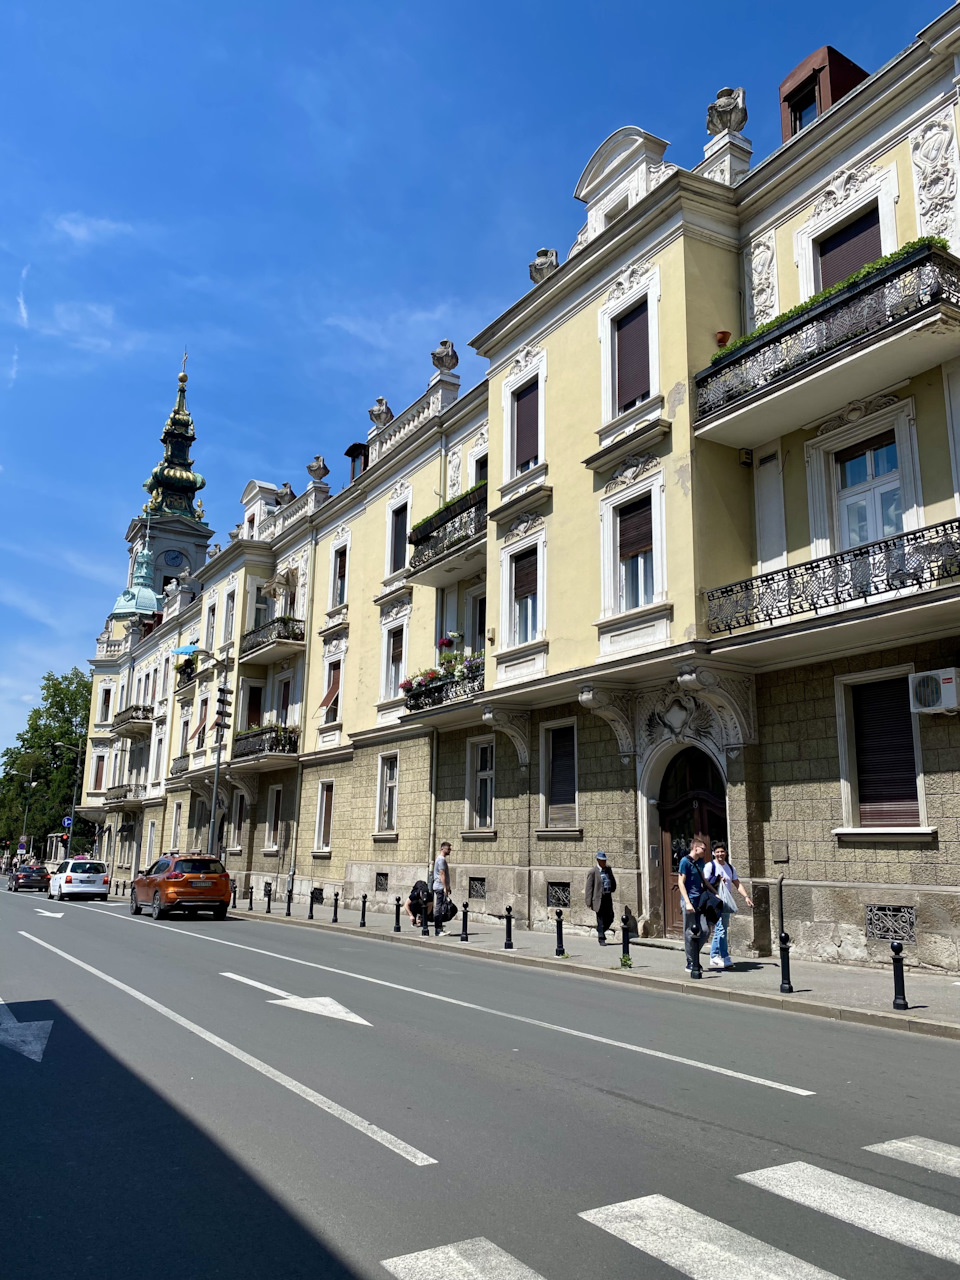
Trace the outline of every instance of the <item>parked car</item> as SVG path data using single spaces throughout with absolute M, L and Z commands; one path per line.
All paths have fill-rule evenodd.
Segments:
M 184 911 L 188 915 L 194 915 L 200 910 L 211 910 L 216 919 L 225 919 L 230 901 L 231 893 L 230 877 L 220 860 L 202 856 L 181 856 L 172 854 L 162 857 L 135 878 L 131 886 L 130 903 L 131 914 L 140 915 L 144 907 L 149 908 L 154 919 L 159 919 L 174 910 Z
M 108 901 L 110 880 L 105 863 L 84 857 L 65 860 L 59 864 L 53 876 L 49 878 L 48 897 L 55 897 L 59 902 L 73 897 L 86 897 Z
M 9 872 L 7 887 L 8 891 L 16 892 L 29 889 L 37 891 L 47 891 L 50 881 L 50 875 L 42 865 L 23 865 L 18 870 Z

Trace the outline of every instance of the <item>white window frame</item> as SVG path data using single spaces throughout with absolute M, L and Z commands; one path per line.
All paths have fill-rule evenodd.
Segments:
M 226 644 L 232 639 L 236 624 L 236 589 L 233 589 L 226 594 L 223 624 L 222 643 Z
M 156 820 L 150 820 L 147 825 L 146 853 L 147 861 L 147 866 L 152 864 L 156 840 L 156 831 L 157 825 Z
M 633 483 L 601 499 L 600 508 L 601 550 L 601 617 L 605 619 L 653 607 L 666 600 L 665 499 L 665 473 L 661 468 L 642 477 Z M 618 510 L 636 501 L 649 492 L 651 497 L 654 585 L 653 600 L 634 609 L 625 610 L 620 607 L 620 575 Z
M 204 633 L 205 643 L 204 647 L 212 653 L 216 643 L 217 604 L 215 600 L 206 608 Z
M 397 485 L 386 506 L 385 552 L 384 557 L 384 582 L 397 578 L 407 570 L 412 549 L 407 538 L 413 526 L 413 493 L 410 483 L 402 479 Z M 393 532 L 393 513 L 404 505 L 407 509 L 407 525 L 404 543 L 404 562 L 399 570 L 394 570 L 392 566 Z
M 467 739 L 467 746 L 464 829 L 474 831 L 492 831 L 496 829 L 496 748 L 495 735 L 485 735 Z M 477 824 L 476 797 L 478 774 L 476 765 L 479 747 L 490 746 L 493 752 L 493 768 L 487 772 L 490 779 L 490 824 L 482 827 Z
M 909 832 L 933 836 L 936 832 L 929 827 L 926 807 L 923 766 L 918 713 L 911 712 L 918 804 L 919 826 L 915 828 L 881 828 L 860 826 L 853 708 L 850 690 L 853 685 L 878 682 L 900 677 L 908 678 L 915 670 L 914 662 L 894 666 L 867 670 L 835 676 L 835 691 L 840 769 L 843 827 L 834 830 L 833 834 L 855 835 L 862 832 L 864 837 L 882 838 L 883 834 Z
M 399 831 L 399 752 L 393 751 L 378 755 L 378 772 L 377 803 L 375 829 L 376 833 L 395 834 Z M 392 758 L 396 763 L 396 768 L 394 784 L 394 826 L 390 828 L 381 825 L 382 814 L 385 786 L 385 763 Z
M 242 831 L 239 827 L 238 820 L 241 803 L 244 807 L 244 821 L 248 820 L 249 814 L 244 791 L 237 789 L 234 794 L 231 809 L 230 828 L 233 839 L 232 847 L 238 849 L 242 847 Z
M 481 598 L 487 599 L 487 585 L 486 582 L 464 592 L 464 651 L 472 653 L 478 652 L 469 641 L 475 630 L 475 618 L 477 601 Z M 486 650 L 486 637 L 484 633 L 480 649 Z
M 403 695 L 401 690 L 394 694 L 390 687 L 390 635 L 397 630 L 402 630 L 403 657 L 398 684 L 406 678 L 409 656 L 409 611 L 406 616 L 382 622 L 381 697 L 381 702 L 394 701 Z M 341 681 L 343 672 L 341 668 Z
M 503 485 L 519 478 L 515 463 L 515 396 L 533 382 L 538 380 L 538 462 L 533 470 L 546 465 L 545 435 L 545 387 L 547 376 L 547 352 L 541 349 L 519 370 L 506 376 L 502 385 L 501 402 L 503 421 Z
M 320 778 L 318 782 L 317 804 L 313 848 L 313 852 L 330 852 L 333 843 L 322 844 L 322 834 L 325 821 L 328 796 L 326 788 L 330 787 L 329 802 L 332 809 L 336 792 L 335 778 Z M 332 835 L 332 821 L 331 823 L 331 837 Z
M 343 715 L 343 694 L 345 663 L 345 649 L 336 653 L 325 656 L 323 666 L 323 691 L 321 700 L 325 698 L 330 686 L 330 668 L 337 663 L 340 668 L 340 682 L 337 697 L 337 715 L 335 719 L 328 721 L 326 717 L 330 707 L 323 708 L 323 719 L 319 730 L 322 732 L 342 723 Z
M 348 527 L 340 537 L 335 537 L 331 542 L 329 554 L 329 575 L 328 610 L 332 611 L 346 606 L 349 599 L 349 590 L 351 551 L 351 534 Z M 334 597 L 336 582 L 335 571 L 337 551 L 344 550 L 346 556 L 344 586 L 344 599 L 342 604 L 337 604 Z
M 478 483 L 476 473 L 478 462 L 486 456 L 487 462 L 488 486 L 490 479 L 490 449 L 488 435 L 487 424 L 484 422 L 479 433 L 469 443 L 470 447 L 467 453 L 467 468 L 470 484 L 466 487 L 473 487 Z
M 516 556 L 533 547 L 537 547 L 537 630 L 535 635 L 524 644 L 541 642 L 546 636 L 546 549 L 547 543 L 545 527 L 529 535 L 503 546 L 500 552 L 500 629 L 506 641 L 499 646 L 500 656 L 507 650 L 519 647 L 515 634 L 512 561 Z
M 642 416 L 656 402 L 659 410 L 660 385 L 659 354 L 659 307 L 661 288 L 659 267 L 655 265 L 633 279 L 627 291 L 614 298 L 610 298 L 598 311 L 598 336 L 601 348 L 601 421 L 604 427 L 620 416 Z M 648 325 L 650 392 L 647 399 L 625 411 L 623 415 L 618 414 L 617 396 L 616 343 L 616 321 L 641 304 L 645 297 L 648 305 Z
M 548 830 L 548 815 L 549 809 L 548 794 L 549 772 L 548 766 L 547 735 L 549 731 L 573 725 L 574 730 L 574 758 L 576 810 L 575 820 L 572 829 L 576 829 L 580 826 L 579 803 L 579 736 L 577 717 L 568 717 L 541 723 L 539 732 L 540 776 L 540 830 Z M 550 830 L 566 830 L 566 828 L 553 828 Z
M 780 438 L 754 450 L 754 505 L 757 557 L 756 572 L 762 574 L 787 567 L 787 548 L 785 522 L 785 508 L 782 475 L 783 469 Z M 768 516 L 771 528 L 765 537 L 763 513 L 766 480 L 760 480 L 761 470 L 772 482 L 766 494 L 769 504 Z M 776 461 L 765 463 L 761 469 L 761 461 L 772 456 Z M 771 546 L 770 532 L 773 536 Z
M 805 448 L 808 477 L 808 503 L 810 527 L 810 557 L 814 559 L 840 550 L 835 453 L 890 429 L 894 431 L 898 455 L 898 469 L 900 474 L 903 532 L 921 529 L 925 523 L 923 508 L 914 406 L 912 397 L 906 397 L 892 405 L 842 427 L 836 428 L 807 442 Z
M 151 775 L 151 781 L 156 782 L 160 781 L 163 762 L 163 757 L 165 741 L 164 736 L 160 735 L 156 739 L 154 753 L 153 769 Z
M 898 246 L 895 211 L 899 193 L 896 162 L 884 168 L 862 178 L 855 192 L 839 203 L 824 210 L 818 215 L 813 215 L 794 233 L 794 258 L 798 269 L 801 303 L 820 291 L 818 241 L 854 220 L 872 205 L 877 204 L 879 218 L 882 256 L 895 252 Z
M 239 732 L 245 732 L 257 727 L 263 728 L 265 724 L 265 718 L 267 710 L 267 681 L 263 679 L 252 679 L 244 678 L 242 686 L 241 697 L 242 704 L 240 723 L 245 727 Z M 259 687 L 261 691 L 261 706 L 260 711 L 261 721 L 260 726 L 252 726 L 248 725 L 249 707 L 249 692 L 252 687 Z
M 264 851 L 279 851 L 282 830 L 282 785 L 269 786 L 267 800 Z M 276 838 L 273 837 L 273 822 L 275 810 L 277 814 L 277 827 Z M 279 808 L 277 801 L 279 796 Z

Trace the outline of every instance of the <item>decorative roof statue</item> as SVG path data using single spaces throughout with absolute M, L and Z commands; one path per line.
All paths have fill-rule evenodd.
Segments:
M 394 419 L 394 415 L 387 402 L 384 397 L 378 397 L 375 406 L 367 411 L 371 420 L 379 429 L 383 429 Z
M 432 362 L 436 369 L 443 372 L 452 372 L 459 363 L 459 357 L 451 340 L 443 339 L 437 349 L 431 352 Z
M 531 280 L 535 283 L 539 283 L 555 271 L 559 265 L 557 249 L 540 248 L 537 252 L 535 260 L 529 264 L 529 272 Z
M 185 372 L 186 353 L 184 353 L 184 368 L 178 376 L 178 388 L 176 404 L 165 425 L 161 438 L 164 448 L 164 459 L 153 470 L 144 487 L 151 495 L 147 514 L 169 514 L 203 522 L 203 508 L 201 503 L 194 507 L 195 494 L 206 485 L 203 476 L 192 470 L 193 461 L 189 456 L 190 448 L 195 440 L 193 421 L 186 407 L 185 390 L 188 377 Z
M 707 107 L 706 130 L 712 135 L 717 135 L 726 131 L 741 133 L 748 119 L 745 103 L 745 91 L 742 87 L 734 89 L 726 87 L 718 91 L 716 100 Z
M 322 482 L 329 473 L 329 469 L 326 465 L 322 455 L 316 455 L 311 463 L 307 464 L 306 469 L 313 480 L 317 482 Z
M 276 502 L 278 507 L 283 507 L 288 505 L 295 500 L 296 496 L 289 482 L 285 481 L 282 486 L 277 495 Z

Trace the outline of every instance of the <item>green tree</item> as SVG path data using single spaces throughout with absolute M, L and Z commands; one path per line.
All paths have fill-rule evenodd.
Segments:
M 17 735 L 16 745 L 5 749 L 0 756 L 0 850 L 6 853 L 5 842 L 10 841 L 10 851 L 15 851 L 24 828 L 24 815 L 29 795 L 29 809 L 26 826 L 27 838 L 34 836 L 34 856 L 43 857 L 46 837 L 51 832 L 63 830 L 62 819 L 70 813 L 78 762 L 77 753 L 55 746 L 59 741 L 85 751 L 92 682 L 79 668 L 75 667 L 60 677 L 49 671 L 42 679 L 40 703 L 29 714 L 26 727 Z M 80 853 L 88 851 L 93 847 L 94 824 L 77 817 L 72 848 Z M 81 753 L 79 767 L 82 773 L 83 757 Z M 78 788 L 78 803 L 82 797 Z

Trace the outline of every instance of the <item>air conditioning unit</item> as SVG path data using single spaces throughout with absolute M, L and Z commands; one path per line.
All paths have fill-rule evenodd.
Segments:
M 909 678 L 910 700 L 911 710 L 920 713 L 956 713 L 958 708 L 958 684 L 960 684 L 960 671 L 954 667 L 928 672 L 911 674 Z

